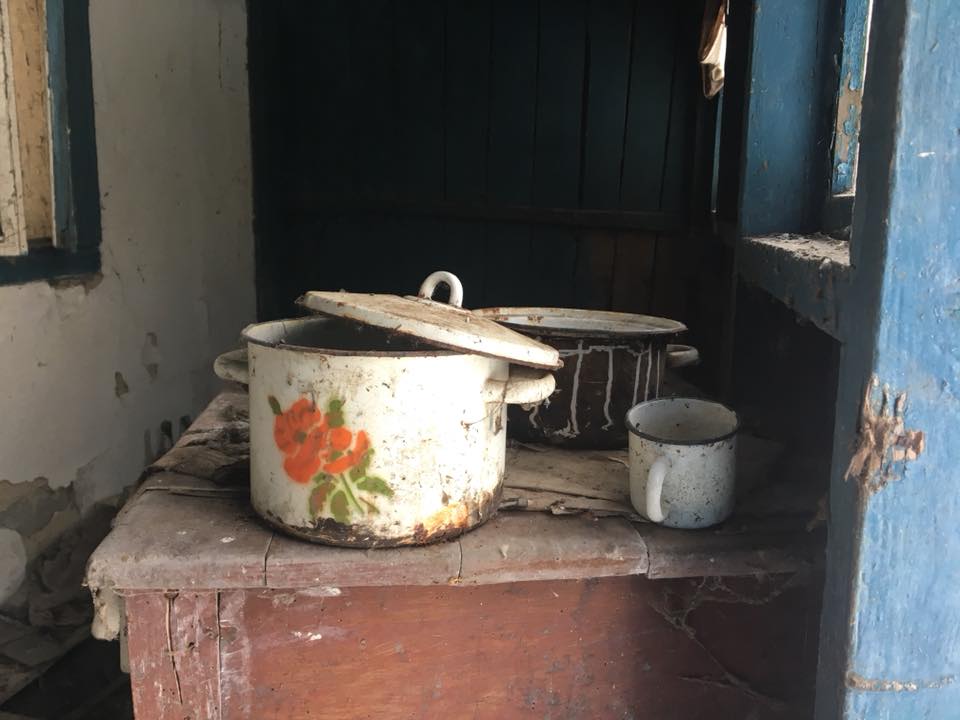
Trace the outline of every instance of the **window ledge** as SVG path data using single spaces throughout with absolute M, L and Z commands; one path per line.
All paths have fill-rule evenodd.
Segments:
M 776 235 L 742 238 L 737 254 L 738 273 L 743 280 L 758 286 L 833 337 L 840 339 L 840 317 L 848 285 L 850 266 L 848 242 L 820 235 L 803 235 L 782 234 Z
M 91 278 L 97 275 L 101 268 L 99 247 L 87 247 L 74 252 L 52 247 L 32 248 L 27 255 L 0 258 L 0 286 L 20 284 L 38 281 L 59 282 L 65 279 L 78 277 Z

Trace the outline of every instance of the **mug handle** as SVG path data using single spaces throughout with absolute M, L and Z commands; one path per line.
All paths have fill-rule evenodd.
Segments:
M 660 456 L 651 466 L 648 472 L 646 487 L 646 514 L 649 520 L 656 523 L 660 523 L 664 520 L 665 516 L 662 510 L 661 499 L 663 484 L 670 465 L 666 457 Z

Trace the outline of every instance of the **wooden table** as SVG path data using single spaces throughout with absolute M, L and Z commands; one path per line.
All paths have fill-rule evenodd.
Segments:
M 421 548 L 357 550 L 307 544 L 272 531 L 253 515 L 243 490 L 181 473 L 160 472 L 147 479 L 89 562 L 88 579 L 97 611 L 96 633 L 125 642 L 137 718 L 505 718 L 793 718 L 810 714 L 820 587 L 811 560 L 818 547 L 811 532 L 769 519 L 756 525 L 693 533 L 673 531 L 616 517 L 562 516 L 531 512 L 503 512 L 486 525 L 451 542 Z

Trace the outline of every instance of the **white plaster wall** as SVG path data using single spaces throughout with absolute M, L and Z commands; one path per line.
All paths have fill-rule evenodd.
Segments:
M 255 317 L 249 124 L 246 64 L 246 17 L 244 0 L 90 0 L 90 19 L 97 148 L 102 210 L 102 280 L 93 287 L 54 288 L 44 282 L 0 288 L 0 480 L 15 485 L 43 476 L 54 489 L 72 483 L 79 510 L 135 481 L 151 452 L 158 448 L 161 421 L 171 420 L 176 435 L 180 416 L 195 416 L 219 386 L 210 366 L 216 354 L 237 344 L 240 329 Z M 129 391 L 117 396 L 115 374 L 120 372 Z M 156 379 L 146 368 L 157 363 Z

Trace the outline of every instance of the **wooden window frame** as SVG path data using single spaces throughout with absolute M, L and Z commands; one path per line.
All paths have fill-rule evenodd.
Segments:
M 6 252 L 0 252 L 0 285 L 97 273 L 100 268 L 100 213 L 90 55 L 88 0 L 0 0 L 0 32 L 4 41 L 1 78 L 6 104 L 0 111 L 0 123 L 12 129 L 6 138 L 0 132 L 0 198 L 11 197 L 13 201 L 0 203 L 0 221 L 3 227 L 16 226 L 16 235 L 10 234 Z M 11 30 L 12 9 L 17 9 L 17 3 L 42 7 L 43 31 L 46 38 L 45 64 L 47 77 L 45 119 L 49 176 L 46 181 L 47 206 L 34 205 L 32 215 L 26 212 L 31 197 L 25 192 L 23 165 L 17 155 L 22 147 L 15 118 L 17 93 L 10 80 L 14 53 L 9 39 L 18 37 Z M 46 211 L 46 223 L 40 222 L 39 207 Z M 44 183 L 34 180 L 34 190 Z M 36 178 L 35 162 L 30 179 Z

